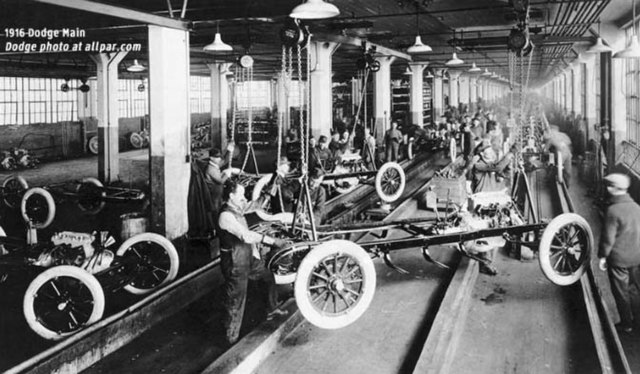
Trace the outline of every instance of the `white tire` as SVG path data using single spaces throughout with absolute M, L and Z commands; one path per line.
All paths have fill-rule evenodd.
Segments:
M 549 280 L 558 285 L 569 285 L 578 281 L 585 271 L 589 264 L 590 252 L 592 250 L 594 241 L 592 232 L 588 223 L 584 218 L 574 213 L 564 213 L 554 218 L 546 227 L 540 240 L 539 253 L 539 263 L 542 271 Z
M 129 142 L 132 147 L 136 149 L 138 149 L 142 148 L 144 144 L 144 140 L 142 136 L 138 133 L 136 132 L 132 132 L 129 136 Z
M 91 177 L 84 177 L 76 188 L 76 193 L 78 193 L 79 197 L 77 204 L 79 208 L 83 211 L 93 215 L 98 213 L 105 207 L 105 202 L 102 198 L 106 197 L 106 191 L 97 189 L 103 188 L 104 186 L 97 178 Z M 95 196 L 86 196 L 83 200 L 82 195 L 83 194 L 92 194 Z
M 367 310 L 374 296 L 376 284 L 376 276 L 374 264 L 367 252 L 355 243 L 344 240 L 332 240 L 319 245 L 310 251 L 303 259 L 298 270 L 294 288 L 296 303 L 301 313 L 309 322 L 318 327 L 328 329 L 336 329 L 344 327 L 356 321 Z
M 21 212 L 23 219 L 27 222 L 31 221 L 35 228 L 40 229 L 48 227 L 55 217 L 56 209 L 54 200 L 51 194 L 46 190 L 39 187 L 28 189 L 21 201 Z
M 450 140 L 449 147 L 449 157 L 452 162 L 455 161 L 457 153 L 457 145 L 455 140 L 456 139 L 452 137 Z
M 24 177 L 17 175 L 11 175 L 3 181 L 2 188 L 2 196 L 4 204 L 8 207 L 14 209 L 19 205 L 22 195 L 29 189 L 28 184 Z
M 252 202 L 255 203 L 261 198 L 263 198 L 263 191 L 264 189 L 272 179 L 272 175 L 266 175 L 261 177 L 258 181 L 254 186 L 252 192 Z M 273 216 L 273 211 L 271 205 L 270 196 L 268 196 L 269 201 L 267 202 L 265 201 L 261 207 L 262 208 L 255 211 L 256 215 L 261 219 L 267 221 L 271 221 Z
M 92 136 L 88 141 L 87 146 L 88 149 L 91 154 L 96 155 L 99 153 L 99 142 L 97 134 L 96 136 Z
M 65 265 L 50 268 L 37 276 L 29 285 L 23 299 L 23 311 L 26 321 L 32 330 L 45 339 L 58 340 L 75 333 L 86 326 L 94 323 L 102 318 L 104 312 L 105 302 L 104 292 L 99 282 L 93 275 L 78 267 Z
M 383 201 L 389 203 L 393 202 L 400 198 L 404 190 L 406 183 L 406 177 L 403 169 L 397 162 L 386 162 L 378 171 L 375 180 L 375 187 L 378 197 Z
M 157 288 L 165 285 L 175 279 L 178 273 L 179 265 L 179 256 L 173 244 L 167 239 L 159 234 L 151 233 L 143 233 L 134 236 L 126 240 L 119 248 L 116 253 L 119 257 L 134 256 L 133 260 L 136 264 L 137 275 L 124 289 L 130 293 L 138 295 L 146 294 Z M 155 253 L 149 251 L 151 248 Z

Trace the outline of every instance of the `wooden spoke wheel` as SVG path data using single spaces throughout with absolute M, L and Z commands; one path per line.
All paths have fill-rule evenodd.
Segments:
M 398 163 L 394 162 L 386 162 L 377 172 L 375 180 L 375 187 L 378 197 L 383 201 L 389 203 L 393 202 L 400 198 L 404 190 L 406 183 L 406 179 L 404 171 Z
M 2 185 L 2 198 L 5 205 L 10 208 L 14 209 L 19 206 L 21 200 L 23 195 L 28 189 L 28 184 L 22 176 L 18 175 L 12 175 L 5 179 Z
M 125 241 L 119 248 L 116 253 L 118 256 L 123 257 L 124 262 L 130 261 L 134 264 L 132 278 L 131 282 L 123 288 L 133 294 L 145 294 L 174 280 L 177 276 L 179 265 L 179 259 L 177 251 L 171 242 L 163 236 L 153 233 L 143 233 L 134 236 Z
M 103 188 L 103 184 L 97 179 L 93 177 L 86 177 L 81 180 L 81 183 L 76 188 L 76 192 L 79 197 L 77 204 L 81 210 L 90 214 L 97 214 L 104 208 L 105 204 L 104 197 L 107 195 Z
M 24 195 L 21 201 L 21 212 L 23 219 L 27 222 L 31 221 L 35 228 L 39 229 L 48 227 L 54 219 L 56 210 L 54 199 L 48 191 L 40 187 L 36 187 L 28 190 Z
M 105 303 L 104 292 L 98 280 L 92 275 L 83 269 L 73 266 L 64 265 L 51 268 L 38 275 L 30 284 L 23 299 L 23 310 L 26 321 L 33 331 L 45 339 L 54 340 L 59 340 L 78 331 L 84 327 L 98 321 L 103 315 Z
M 97 134 L 96 136 L 92 136 L 88 141 L 87 143 L 87 147 L 90 153 L 96 156 L 99 152 L 99 142 Z
M 549 280 L 558 285 L 568 285 L 577 282 L 585 271 L 589 263 L 590 252 L 594 242 L 593 235 L 589 225 L 583 217 L 573 213 L 565 213 L 554 218 L 544 230 L 539 247 L 539 262 L 542 271 Z
M 337 329 L 348 325 L 356 321 L 368 308 L 375 294 L 376 276 L 374 265 L 368 253 L 355 243 L 344 240 L 331 240 L 320 245 L 310 251 L 304 258 L 299 266 L 294 288 L 296 302 L 301 313 L 309 322 L 321 328 L 330 329 Z

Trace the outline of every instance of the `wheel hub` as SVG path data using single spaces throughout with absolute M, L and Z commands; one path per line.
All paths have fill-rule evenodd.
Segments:
M 343 292 L 345 288 L 345 285 L 342 279 L 338 278 L 334 278 L 330 280 L 329 284 L 332 292 L 336 293 Z
M 62 311 L 66 309 L 68 304 L 68 301 L 63 301 L 58 304 L 57 309 L 60 311 Z

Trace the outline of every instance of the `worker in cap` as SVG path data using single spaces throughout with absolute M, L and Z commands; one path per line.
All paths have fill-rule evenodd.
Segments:
M 324 217 L 325 209 L 325 205 L 327 198 L 327 194 L 322 182 L 323 182 L 325 173 L 319 168 L 313 168 L 309 174 L 309 184 L 311 204 L 314 217 L 314 221 L 316 225 L 322 224 Z
M 635 284 L 636 288 L 640 289 L 640 249 L 638 245 L 640 241 L 640 207 L 630 196 L 627 192 L 630 186 L 630 178 L 624 174 L 615 173 L 607 175 L 604 179 L 609 197 L 601 232 L 598 253 L 600 269 L 607 272 L 620 318 L 620 323 L 616 325 L 619 331 L 630 334 L 633 330 L 634 313 L 631 303 L 629 290 L 631 284 Z
M 207 183 L 211 192 L 213 207 L 213 211 L 211 212 L 214 222 L 218 222 L 218 215 L 220 212 L 222 205 L 223 186 L 226 179 L 225 175 L 221 171 L 223 160 L 222 152 L 217 148 L 211 148 L 209 151 L 209 158 L 205 174 Z

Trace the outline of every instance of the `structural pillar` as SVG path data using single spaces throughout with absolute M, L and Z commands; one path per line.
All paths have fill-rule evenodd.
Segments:
M 118 65 L 126 55 L 126 51 L 117 53 L 102 53 L 89 56 L 97 64 L 97 95 L 98 107 L 97 105 L 99 151 L 98 156 L 98 177 L 102 182 L 107 184 L 119 180 L 119 144 L 118 121 L 119 116 L 118 95 Z
M 285 130 L 290 128 L 290 105 L 289 96 L 291 91 L 290 82 L 287 77 L 283 76 L 280 72 L 276 81 L 276 103 L 278 119 L 279 123 Z M 284 131 L 283 134 L 284 137 Z
M 478 99 L 478 94 L 477 96 L 478 88 L 477 89 L 478 81 L 478 76 L 470 76 L 469 79 L 469 93 L 470 109 L 474 112 L 476 111 Z
M 207 65 L 210 69 L 211 101 L 211 131 L 212 146 L 218 148 L 224 152 L 227 145 L 228 136 L 227 132 L 228 121 L 227 117 L 228 103 L 228 83 L 226 74 L 232 63 L 212 63 Z
M 378 142 L 382 141 L 385 133 L 389 126 L 389 119 L 391 115 L 391 93 L 390 70 L 391 65 L 394 61 L 396 57 L 388 56 L 380 56 L 376 58 L 380 63 L 380 68 L 378 72 L 374 73 L 374 88 L 373 92 L 374 106 L 374 111 L 373 116 L 375 119 L 375 131 L 374 133 Z
M 449 99 L 449 103 L 452 108 L 458 108 L 460 103 L 459 96 L 459 79 L 462 73 L 460 70 L 449 70 L 448 72 L 450 77 L 449 81 L 450 93 Z
M 188 231 L 187 201 L 190 176 L 190 125 L 189 92 L 190 69 L 189 58 L 189 33 L 185 31 L 149 25 L 149 48 L 150 126 L 150 173 L 151 195 L 151 223 L 153 231 L 163 234 L 169 239 L 174 239 L 183 235 Z
M 467 74 L 462 74 L 459 79 L 459 102 L 465 105 L 468 110 L 470 105 L 470 76 Z
M 330 135 L 332 127 L 333 112 L 332 87 L 332 55 L 336 51 L 340 44 L 333 42 L 311 42 L 309 46 L 311 49 L 310 59 L 309 63 L 314 67 L 310 75 L 310 126 L 311 134 L 317 138 L 322 135 Z
M 411 77 L 410 92 L 410 107 L 412 123 L 422 127 L 424 122 L 423 117 L 424 102 L 423 93 L 423 73 L 429 63 L 421 62 L 416 62 L 414 63 L 409 63 L 410 68 L 412 73 Z
M 583 107 L 581 91 L 582 73 L 582 63 L 578 63 L 572 68 L 573 74 L 573 86 L 572 91 L 573 95 L 574 111 L 577 117 L 578 114 L 584 117 L 585 113 L 583 113 Z
M 442 68 L 434 69 L 433 88 L 433 122 L 437 123 L 444 114 L 444 99 L 443 95 L 444 93 L 443 80 L 444 74 L 446 70 Z

